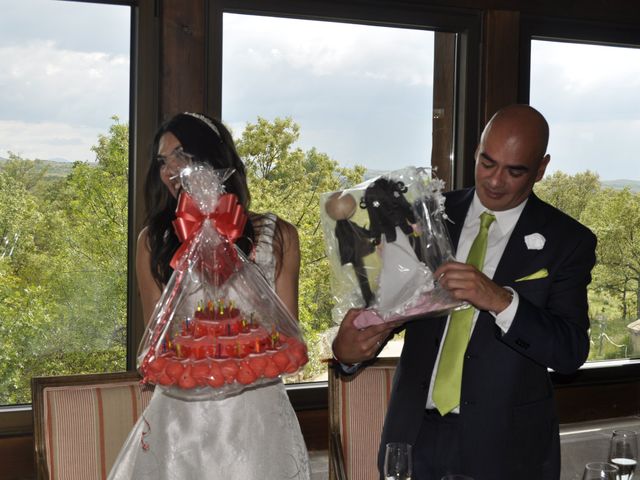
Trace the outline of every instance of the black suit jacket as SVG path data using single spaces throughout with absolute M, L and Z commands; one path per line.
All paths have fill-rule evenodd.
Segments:
M 589 352 L 587 286 L 591 279 L 590 273 L 595 261 L 596 238 L 586 227 L 531 194 L 508 242 L 493 279 L 499 285 L 511 287 L 519 293 L 519 306 L 510 329 L 504 336 L 489 312 L 480 312 L 465 355 L 461 391 L 460 420 L 462 436 L 462 472 L 478 480 L 558 480 L 560 470 L 559 431 L 548 367 L 560 373 L 572 373 L 584 363 Z M 432 372 L 446 322 L 446 317 L 413 320 L 407 323 L 403 350 L 395 376 L 391 398 L 382 435 L 379 462 L 381 467 L 386 442 L 415 443 L 424 411 Z M 446 213 L 454 223 L 448 225 L 452 241 L 456 245 L 475 190 L 469 189 L 447 193 Z M 523 237 L 534 233 L 544 235 L 546 242 L 541 250 L 528 250 Z M 549 271 L 546 278 L 524 281 L 515 281 L 545 268 Z

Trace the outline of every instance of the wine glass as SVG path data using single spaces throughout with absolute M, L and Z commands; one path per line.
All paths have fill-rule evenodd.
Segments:
M 636 466 L 638 453 L 637 442 L 637 432 L 629 430 L 614 430 L 610 442 L 609 461 L 619 467 L 618 480 L 631 480 L 634 476 L 634 471 Z
M 584 471 L 582 478 L 582 480 L 617 480 L 617 476 L 619 472 L 618 467 L 612 464 L 603 462 L 595 462 L 591 463 L 586 463 Z
M 385 480 L 410 480 L 412 472 L 412 460 L 411 445 L 404 443 L 394 443 L 396 442 L 386 444 L 384 467 L 384 476 Z

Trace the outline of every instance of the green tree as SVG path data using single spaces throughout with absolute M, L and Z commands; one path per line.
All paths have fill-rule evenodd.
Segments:
M 9 159 L 0 165 L 0 170 L 8 177 L 18 182 L 28 191 L 32 192 L 44 183 L 44 179 L 48 173 L 49 167 L 41 160 L 30 160 L 24 159 L 12 152 L 9 152 Z
M 66 178 L 50 178 L 48 167 L 38 160 L 23 159 L 14 155 L 0 167 L 0 192 L 5 200 L 0 205 L 0 371 L 0 404 L 25 403 L 29 401 L 29 380 L 31 376 L 123 370 L 125 365 L 127 240 L 128 126 L 115 119 L 107 134 L 100 136 L 94 150 L 98 160 L 96 164 L 75 163 Z
M 540 198 L 553 205 L 574 218 L 579 220 L 584 209 L 589 201 L 600 189 L 600 183 L 598 174 L 587 170 L 587 171 L 571 176 L 561 171 L 557 171 L 546 177 L 535 185 L 535 192 Z
M 307 151 L 295 147 L 299 134 L 299 126 L 290 118 L 277 118 L 272 122 L 259 117 L 255 124 L 248 124 L 236 142 L 239 154 L 247 165 L 249 183 L 252 196 L 252 210 L 260 212 L 272 211 L 297 227 L 300 239 L 301 255 L 300 296 L 300 321 L 311 351 L 311 361 L 305 372 L 306 377 L 312 377 L 325 370 L 321 363 L 323 334 L 332 326 L 331 317 L 332 302 L 329 267 L 321 237 L 319 209 L 320 195 L 325 192 L 337 190 L 363 181 L 364 167 L 342 168 L 327 155 L 313 148 Z
M 627 323 L 640 317 L 640 195 L 627 189 L 617 190 L 601 187 L 598 175 L 589 170 L 572 176 L 557 171 L 537 184 L 535 190 L 540 197 L 577 219 L 590 228 L 598 237 L 597 262 L 592 273 L 593 280 L 589 287 L 589 295 L 592 324 L 591 333 L 593 347 L 589 359 L 615 358 L 629 352 L 630 341 Z
M 583 220 L 594 232 L 598 238 L 598 245 L 597 249 L 598 263 L 594 276 L 594 287 L 617 299 L 618 310 L 616 314 L 621 316 L 623 320 L 640 319 L 640 194 L 631 192 L 628 188 L 617 190 L 607 188 L 602 190 L 590 200 L 583 214 Z

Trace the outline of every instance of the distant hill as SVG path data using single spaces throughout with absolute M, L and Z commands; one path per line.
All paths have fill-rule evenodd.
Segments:
M 47 168 L 47 173 L 44 178 L 46 180 L 57 180 L 65 177 L 70 173 L 74 163 L 64 160 L 34 160 L 38 169 Z M 9 160 L 6 158 L 0 157 L 0 165 Z
M 626 187 L 630 189 L 630 191 L 635 192 L 640 192 L 640 181 L 620 179 L 616 180 L 602 181 L 600 182 L 603 187 L 607 187 L 615 189 L 622 189 Z

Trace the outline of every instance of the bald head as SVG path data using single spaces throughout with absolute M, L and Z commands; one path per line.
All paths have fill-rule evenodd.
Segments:
M 476 165 L 475 174 L 476 192 L 482 204 L 491 211 L 504 211 L 516 207 L 529 196 L 535 183 L 542 178 L 550 158 L 546 153 L 549 134 L 549 127 L 543 116 L 535 109 L 526 105 L 511 105 L 500 110 L 489 121 L 482 134 L 480 143 L 476 152 Z
M 507 142 L 517 142 L 523 154 L 530 155 L 536 159 L 542 160 L 546 152 L 549 136 L 549 127 L 547 121 L 541 113 L 532 107 L 522 104 L 514 104 L 503 108 L 496 112 L 485 127 L 481 137 L 481 144 L 487 135 L 495 135 Z

